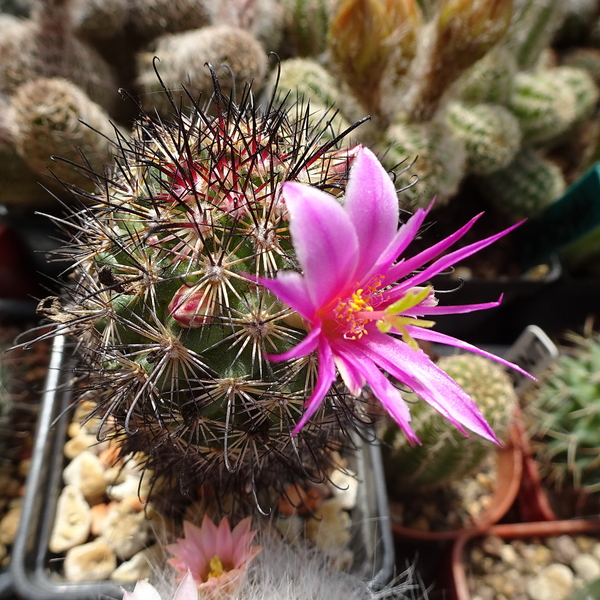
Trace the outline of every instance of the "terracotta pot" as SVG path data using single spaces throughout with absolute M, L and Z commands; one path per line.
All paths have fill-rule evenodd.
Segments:
M 453 546 L 451 556 L 451 573 L 450 596 L 453 600 L 471 600 L 471 595 L 469 590 L 465 566 L 463 559 L 465 546 L 473 539 L 483 534 L 488 535 L 494 535 L 507 540 L 513 539 L 537 537 L 554 537 L 566 534 L 571 535 L 580 534 L 587 534 L 596 535 L 600 534 L 600 519 L 574 519 L 570 520 L 561 520 L 506 524 L 498 524 L 491 527 L 486 532 L 467 532 L 456 540 Z
M 497 475 L 496 486 L 490 506 L 466 529 L 462 529 L 439 531 L 422 531 L 402 526 L 392 522 L 392 530 L 397 541 L 410 539 L 425 542 L 429 541 L 434 542 L 456 539 L 465 534 L 484 531 L 502 518 L 513 504 L 520 488 L 522 468 L 523 467 L 522 452 L 518 430 L 513 426 L 509 440 L 506 445 L 497 451 Z

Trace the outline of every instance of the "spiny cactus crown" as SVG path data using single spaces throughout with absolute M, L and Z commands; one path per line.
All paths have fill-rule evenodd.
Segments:
M 570 479 L 575 488 L 593 492 L 600 491 L 600 336 L 596 334 L 588 337 L 570 336 L 575 343 L 574 348 L 560 357 L 542 379 L 540 385 L 528 402 L 525 413 L 530 422 L 530 429 L 534 439 L 533 446 L 544 472 L 560 488 Z
M 264 355 L 286 351 L 306 335 L 299 318 L 262 287 L 254 283 L 254 277 L 271 277 L 280 269 L 297 269 L 286 221 L 286 208 L 279 191 L 284 179 L 305 182 L 338 195 L 343 191 L 354 150 L 335 150 L 338 141 L 322 142 L 327 116 L 315 130 L 310 110 L 296 105 L 295 113 L 271 102 L 262 115 L 255 109 L 251 92 L 247 87 L 239 105 L 222 95 L 215 78 L 214 118 L 196 104 L 188 116 L 177 109 L 172 124 L 142 119 L 132 140 L 118 139 L 119 150 L 114 169 L 100 184 L 90 204 L 65 221 L 75 230 L 70 252 L 75 261 L 74 280 L 64 299 L 50 298 L 41 303 L 40 311 L 59 324 L 56 331 L 76 336 L 92 399 L 98 402 L 97 414 L 103 415 L 103 434 L 120 438 L 123 453 L 142 451 L 148 455 L 148 466 L 157 476 L 174 475 L 183 485 L 237 486 L 246 494 L 278 486 L 295 475 L 322 478 L 330 451 L 340 446 L 340 423 L 350 416 L 342 394 L 333 389 L 329 402 L 296 437 L 291 434 L 315 381 L 313 358 L 299 359 L 282 367 L 273 366 Z

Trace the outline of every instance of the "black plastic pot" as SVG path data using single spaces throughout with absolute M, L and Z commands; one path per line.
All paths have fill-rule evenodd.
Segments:
M 97 600 L 101 598 L 119 599 L 123 596 L 120 584 L 110 581 L 77 584 L 63 581 L 52 567 L 48 545 L 54 522 L 58 497 L 62 489 L 63 447 L 69 420 L 69 408 L 71 401 L 70 379 L 74 364 L 64 337 L 60 336 L 55 339 L 47 383 L 42 405 L 23 505 L 23 512 L 10 566 L 10 571 L 18 596 L 28 600 Z M 355 567 L 353 574 L 367 582 L 375 590 L 390 582 L 394 567 L 394 550 L 379 446 L 365 443 L 357 454 L 355 468 L 361 483 L 356 506 L 353 510 Z

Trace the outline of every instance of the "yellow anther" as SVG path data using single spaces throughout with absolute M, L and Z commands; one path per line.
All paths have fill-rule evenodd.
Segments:
M 220 558 L 216 555 L 210 559 L 209 566 L 210 570 L 207 576 L 207 578 L 213 577 L 218 578 L 222 576 L 226 571 Z

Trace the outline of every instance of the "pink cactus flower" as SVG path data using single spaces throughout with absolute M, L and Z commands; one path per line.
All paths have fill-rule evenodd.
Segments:
M 156 589 L 151 584 L 146 581 L 138 581 L 132 593 L 124 590 L 123 600 L 162 600 L 160 595 Z M 183 578 L 171 600 L 198 600 L 199 595 L 197 587 L 190 571 L 188 571 Z
M 409 258 L 403 258 L 402 254 L 418 233 L 429 210 L 418 209 L 406 223 L 399 226 L 399 209 L 396 191 L 390 178 L 373 153 L 363 147 L 355 159 L 343 202 L 313 187 L 295 182 L 283 183 L 283 197 L 289 212 L 291 238 L 302 273 L 281 270 L 275 279 L 256 279 L 300 315 L 308 333 L 302 341 L 286 353 L 268 356 L 274 362 L 296 359 L 317 351 L 318 373 L 312 394 L 305 403 L 306 410 L 293 432 L 298 432 L 319 407 L 339 373 L 351 394 L 358 395 L 366 384 L 414 444 L 419 442 L 410 425 L 410 411 L 399 390 L 382 372 L 387 372 L 430 404 L 466 434 L 465 428 L 497 443 L 496 437 L 472 399 L 419 348 L 417 340 L 447 344 L 492 358 L 525 374 L 520 368 L 458 339 L 430 330 L 434 323 L 421 317 L 467 312 L 498 306 L 501 301 L 470 305 L 439 306 L 430 279 L 460 260 L 489 245 L 512 230 L 516 225 L 497 234 L 444 255 L 445 251 L 462 237 L 478 219 L 478 215 L 452 235 Z
M 261 546 L 251 544 L 256 534 L 255 530 L 251 532 L 251 517 L 245 518 L 232 530 L 227 517 L 223 518 L 218 527 L 205 515 L 200 528 L 189 522 L 184 522 L 184 538 L 166 547 L 176 557 L 168 561 L 180 574 L 190 572 L 202 596 L 215 597 L 232 593 L 240 584 L 249 564 L 261 550 Z

